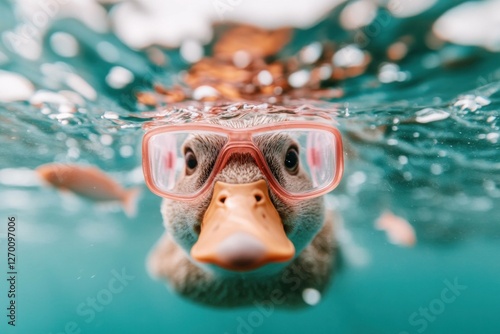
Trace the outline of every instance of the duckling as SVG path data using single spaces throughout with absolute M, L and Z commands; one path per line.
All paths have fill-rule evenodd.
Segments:
M 166 280 L 171 288 L 181 295 L 199 303 L 217 307 L 229 307 L 253 305 L 257 303 L 271 302 L 277 306 L 294 307 L 306 305 L 301 295 L 305 289 L 312 288 L 324 293 L 333 273 L 337 251 L 334 236 L 333 216 L 325 209 L 324 199 L 319 197 L 292 203 L 283 200 L 266 185 L 265 176 L 249 153 L 233 153 L 223 168 L 216 176 L 211 189 L 194 201 L 179 201 L 163 198 L 161 210 L 166 230 L 149 255 L 147 264 L 150 274 L 156 278 Z M 198 250 L 200 243 L 215 243 L 218 225 L 209 231 L 202 224 L 203 219 L 212 214 L 212 207 L 226 204 L 233 199 L 224 197 L 221 202 L 215 203 L 220 196 L 219 184 L 238 186 L 253 184 L 263 190 L 258 197 L 247 196 L 243 201 L 251 207 L 253 201 L 270 201 L 281 221 L 284 234 L 295 250 L 294 256 L 287 261 L 279 261 L 272 263 L 258 263 L 256 256 L 260 250 L 254 241 L 241 237 L 217 246 L 224 249 L 215 260 L 199 262 L 200 256 L 193 256 Z M 183 147 L 190 147 L 189 152 L 195 152 L 197 162 L 189 165 L 194 168 L 183 176 L 178 185 L 187 189 L 194 189 L 211 171 L 218 153 L 223 144 L 208 135 L 196 135 L 186 140 Z M 279 178 L 286 178 L 286 182 L 300 187 L 311 181 L 301 173 L 294 175 L 283 173 L 285 166 L 276 157 L 284 156 L 280 145 L 272 145 L 273 137 L 259 144 L 270 167 L 276 171 Z M 244 120 L 220 120 L 211 122 L 227 127 L 238 128 L 274 122 L 281 120 L 260 115 Z M 245 209 L 240 207 L 225 215 L 239 217 Z M 216 219 L 225 219 L 219 215 Z

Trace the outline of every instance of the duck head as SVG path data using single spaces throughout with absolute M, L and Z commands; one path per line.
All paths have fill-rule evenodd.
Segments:
M 164 199 L 162 206 L 162 213 L 167 230 L 177 245 L 181 247 L 194 264 L 202 269 L 226 275 L 258 276 L 272 274 L 281 270 L 297 257 L 316 235 L 323 225 L 324 219 L 324 209 L 322 197 L 298 201 L 291 201 L 280 196 L 269 185 L 269 181 L 251 154 L 244 152 L 232 152 L 215 176 L 210 188 L 195 200 L 183 201 Z M 292 137 L 280 133 L 261 137 L 257 144 L 274 176 L 280 184 L 286 184 L 288 189 L 292 191 L 310 187 L 311 182 L 293 151 L 297 144 Z M 186 139 L 182 146 L 185 162 L 185 170 L 175 186 L 179 192 L 194 193 L 205 182 L 212 172 L 219 154 L 225 143 L 216 136 L 206 135 L 193 135 Z M 240 127 L 244 125 L 237 122 L 227 122 L 222 125 L 229 127 Z M 266 122 L 265 118 L 255 118 L 253 125 Z

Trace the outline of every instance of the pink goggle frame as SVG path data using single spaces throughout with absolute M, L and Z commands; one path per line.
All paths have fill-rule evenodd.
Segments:
M 158 127 L 148 131 L 144 136 L 142 146 L 143 157 L 142 162 L 145 181 L 150 190 L 159 196 L 176 200 L 190 201 L 198 198 L 210 189 L 215 177 L 224 167 L 233 153 L 247 153 L 251 155 L 266 178 L 269 185 L 274 192 L 283 199 L 291 201 L 305 200 L 323 195 L 334 189 L 340 182 L 343 172 L 343 150 L 342 139 L 339 131 L 331 125 L 308 121 L 285 121 L 277 123 L 273 123 L 246 128 L 229 128 L 224 126 L 211 124 L 195 124 L 191 123 L 179 125 L 177 124 Z M 152 155 L 150 149 L 151 141 L 159 135 L 179 132 L 194 132 L 212 133 L 225 136 L 227 141 L 220 151 L 212 171 L 204 185 L 194 193 L 184 194 L 175 193 L 164 190 L 155 181 L 152 168 L 156 161 L 152 161 Z M 273 132 L 277 133 L 295 131 L 310 131 L 312 135 L 307 137 L 307 162 L 313 176 L 321 172 L 320 168 L 326 168 L 333 171 L 327 182 L 320 187 L 304 193 L 293 193 L 284 188 L 276 179 L 270 169 L 263 154 L 253 139 L 257 134 Z M 176 167 L 176 141 L 166 142 L 163 148 L 164 168 L 168 169 Z M 321 163 L 322 157 L 318 152 L 325 149 L 322 145 L 331 145 L 326 148 L 334 156 L 327 166 Z M 314 135 L 315 131 L 330 134 L 334 143 L 325 143 L 324 137 Z M 165 170 L 172 175 L 172 171 Z

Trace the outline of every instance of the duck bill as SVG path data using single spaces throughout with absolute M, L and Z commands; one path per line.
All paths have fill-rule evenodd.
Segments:
M 217 182 L 214 187 L 214 191 L 212 199 L 202 221 L 200 234 L 198 240 L 192 248 L 191 253 L 192 258 L 199 262 L 215 264 L 225 269 L 236 271 L 247 271 L 255 269 L 269 263 L 278 262 L 285 262 L 291 260 L 295 254 L 295 247 L 286 235 L 280 216 L 270 199 L 267 184 L 263 179 L 253 183 L 243 184 L 232 184 Z

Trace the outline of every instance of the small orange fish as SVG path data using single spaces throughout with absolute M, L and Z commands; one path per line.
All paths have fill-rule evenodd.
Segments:
M 405 219 L 395 215 L 389 211 L 385 211 L 378 219 L 375 224 L 375 227 L 380 230 L 384 230 L 385 231 L 389 241 L 394 244 L 401 246 L 410 247 L 414 246 L 416 243 L 416 234 L 414 229 L 410 223 Z
M 36 172 L 47 182 L 51 185 L 61 190 L 67 190 L 92 200 L 101 202 L 120 201 L 127 216 L 134 216 L 136 212 L 136 204 L 138 195 L 140 190 L 136 188 L 127 190 L 122 187 L 116 182 L 96 167 L 54 163 L 55 164 L 46 164 L 36 168 Z

